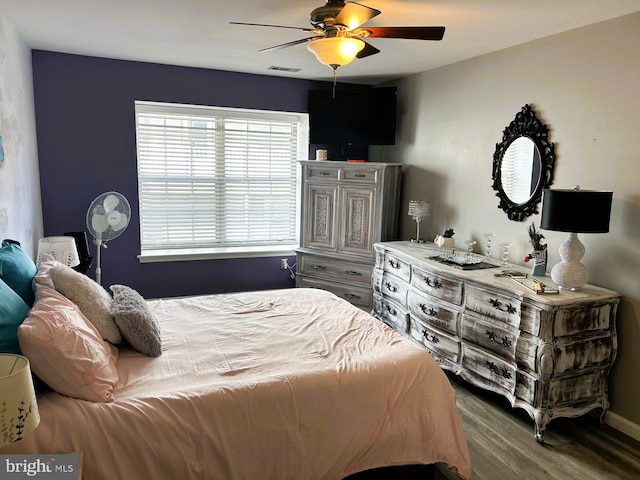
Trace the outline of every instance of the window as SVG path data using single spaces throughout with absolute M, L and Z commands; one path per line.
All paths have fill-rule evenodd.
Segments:
M 223 255 L 246 256 L 293 250 L 297 244 L 297 159 L 307 157 L 308 141 L 308 114 L 142 102 L 135 103 L 136 119 L 141 242 L 140 261 L 149 261 L 206 258 Z

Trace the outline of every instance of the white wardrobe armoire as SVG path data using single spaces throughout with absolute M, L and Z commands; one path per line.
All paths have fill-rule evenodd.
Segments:
M 301 240 L 297 253 L 297 265 L 296 286 L 328 290 L 370 313 L 373 305 L 373 295 L 371 281 L 375 259 L 373 243 L 397 239 L 402 164 L 366 162 L 326 161 L 301 161 Z

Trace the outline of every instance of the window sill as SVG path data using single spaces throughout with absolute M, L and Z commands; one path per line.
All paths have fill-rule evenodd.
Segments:
M 260 246 L 255 247 L 221 248 L 216 248 L 172 249 L 166 249 L 150 250 L 140 254 L 137 257 L 140 263 L 148 263 L 209 260 L 235 258 L 248 258 L 282 256 L 290 256 L 295 255 L 294 249 L 296 246 L 289 245 L 287 246 L 268 247 Z

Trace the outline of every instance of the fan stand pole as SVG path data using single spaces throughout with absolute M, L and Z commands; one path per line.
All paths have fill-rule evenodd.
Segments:
M 100 240 L 96 240 L 97 249 L 96 258 L 96 281 L 100 286 L 101 284 L 101 255 L 102 241 Z

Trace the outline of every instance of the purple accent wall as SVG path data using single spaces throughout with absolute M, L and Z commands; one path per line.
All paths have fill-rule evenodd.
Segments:
M 105 287 L 118 283 L 130 285 L 147 298 L 183 295 L 293 287 L 294 283 L 287 271 L 280 270 L 280 257 L 273 257 L 141 264 L 137 259 L 139 252 L 139 235 L 134 100 L 141 100 L 303 112 L 307 112 L 307 91 L 312 88 L 329 88 L 326 83 L 203 69 L 124 61 L 40 51 L 32 52 L 37 131 L 45 236 L 60 235 L 65 232 L 86 231 L 86 213 L 91 201 L 103 192 L 114 190 L 126 195 L 132 207 L 132 220 L 126 231 L 102 250 L 102 283 Z M 95 279 L 95 262 L 88 275 Z M 90 251 L 95 257 L 95 246 L 90 243 Z M 290 265 L 295 264 L 295 257 L 289 257 Z

